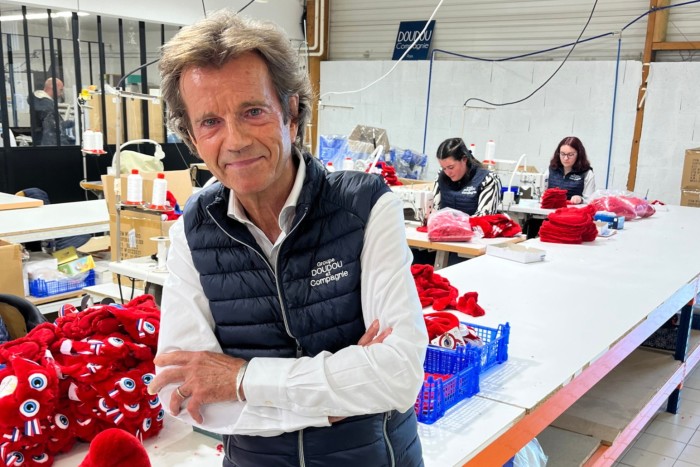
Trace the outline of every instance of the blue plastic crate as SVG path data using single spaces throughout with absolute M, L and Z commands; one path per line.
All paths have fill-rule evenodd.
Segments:
M 508 348 L 510 329 L 509 323 L 499 325 L 497 329 L 468 323 L 464 323 L 475 330 L 477 334 L 481 339 L 484 345 L 480 347 L 473 346 L 479 352 L 481 364 L 480 370 L 482 373 L 495 365 L 505 362 L 508 358 Z
M 30 295 L 37 297 L 45 297 L 68 292 L 79 290 L 85 287 L 95 285 L 95 271 L 92 269 L 85 274 L 81 274 L 77 277 L 73 279 L 64 279 L 48 281 L 41 279 L 36 279 L 29 281 L 29 285 Z
M 415 409 L 418 421 L 430 425 L 444 415 L 447 410 L 455 405 L 460 401 L 477 393 L 479 389 L 479 369 L 478 365 L 472 365 L 444 379 L 435 378 L 431 375 L 427 376 L 419 393 L 415 405 Z

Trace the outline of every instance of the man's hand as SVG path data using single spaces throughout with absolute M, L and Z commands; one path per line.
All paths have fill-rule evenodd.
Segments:
M 154 363 L 160 367 L 168 367 L 158 374 L 148 386 L 149 394 L 155 394 L 168 384 L 179 384 L 178 389 L 173 393 L 169 402 L 170 409 L 174 416 L 178 414 L 184 401 L 188 399 L 187 410 L 194 420 L 201 424 L 203 420 L 199 409 L 202 405 L 210 403 L 235 400 L 236 377 L 240 368 L 244 364 L 245 360 L 213 352 L 174 351 L 170 353 L 160 355 L 155 358 Z
M 392 333 L 392 328 L 388 328 L 380 333 L 379 332 L 380 325 L 379 320 L 375 319 L 364 334 L 359 340 L 357 345 L 368 347 L 368 346 L 381 343 Z M 329 422 L 332 424 L 342 420 L 347 417 L 339 417 L 329 416 Z
M 573 197 L 572 195 L 571 202 L 573 204 L 580 204 L 583 202 L 583 198 L 581 196 L 575 195 Z

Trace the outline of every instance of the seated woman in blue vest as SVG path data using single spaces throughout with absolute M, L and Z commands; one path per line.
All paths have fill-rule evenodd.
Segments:
M 595 178 L 584 147 L 579 138 L 572 136 L 567 136 L 559 143 L 550 162 L 548 176 L 545 184 L 546 188 L 558 188 L 567 190 L 567 198 L 573 204 L 579 204 L 588 200 L 595 191 Z
M 498 177 L 485 168 L 471 153 L 461 138 L 449 138 L 440 144 L 436 155 L 441 168 L 436 181 L 434 202 L 436 209 L 448 207 L 462 211 L 472 216 L 478 216 L 496 214 L 501 194 L 501 183 Z

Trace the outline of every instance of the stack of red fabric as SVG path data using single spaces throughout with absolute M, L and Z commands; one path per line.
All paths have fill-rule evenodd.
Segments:
M 478 292 L 469 292 L 460 297 L 458 291 L 448 280 L 435 273 L 432 265 L 411 265 L 411 269 L 417 289 L 422 307 L 432 306 L 435 311 L 441 311 L 448 308 L 452 308 L 475 317 L 481 316 L 486 313 L 478 303 Z
M 490 215 L 471 217 L 469 220 L 473 231 L 481 231 L 483 238 L 508 237 L 514 237 L 522 232 L 520 225 L 505 214 L 493 214 L 495 215 Z
M 567 191 L 563 189 L 555 188 L 548 188 L 544 193 L 541 200 L 541 207 L 544 209 L 557 209 L 566 207 L 567 203 Z
M 587 206 L 582 208 L 561 208 L 550 214 L 541 227 L 539 233 L 541 241 L 553 243 L 579 244 L 583 242 L 593 241 L 597 236 L 597 230 L 593 220 L 593 216 L 597 210 L 591 206 Z
M 380 160 L 374 167 L 381 170 L 381 175 L 389 186 L 398 186 L 403 184 L 399 181 L 394 167 Z

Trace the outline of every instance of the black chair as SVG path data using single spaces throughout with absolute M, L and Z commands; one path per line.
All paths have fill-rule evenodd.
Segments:
M 0 316 L 8 329 L 11 338 L 14 339 L 21 337 L 38 325 L 47 321 L 36 306 L 24 297 L 6 294 L 0 294 Z

